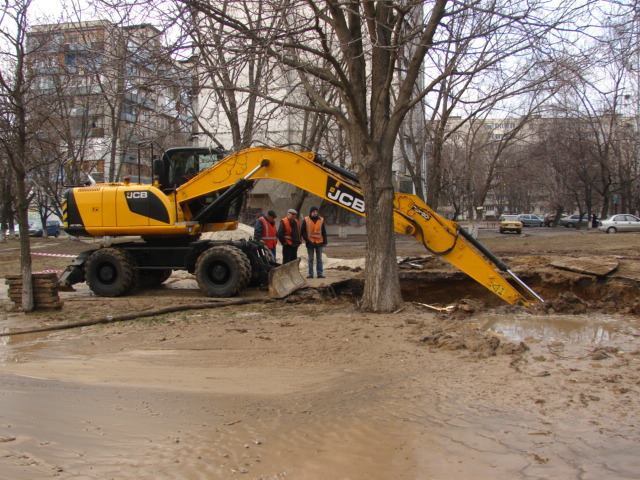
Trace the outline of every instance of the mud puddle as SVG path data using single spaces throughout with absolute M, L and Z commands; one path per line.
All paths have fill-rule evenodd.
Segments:
M 26 355 L 42 350 L 49 336 L 53 334 L 49 332 L 39 332 L 13 336 L 4 336 L 0 337 L 0 364 L 11 362 L 18 362 Z M 7 333 L 18 328 L 26 328 L 25 322 L 21 322 L 5 312 L 0 312 L 0 333 Z
M 585 315 L 541 315 L 519 314 L 508 316 L 495 314 L 483 315 L 479 320 L 482 328 L 499 334 L 514 342 L 529 341 L 553 342 L 559 341 L 567 344 L 585 346 L 591 345 L 595 346 L 611 344 L 631 346 L 638 333 L 638 329 L 629 324 L 629 319 L 618 315 L 598 314 Z
M 34 333 L 10 337 L 0 337 L 0 363 L 15 362 L 20 361 L 20 359 L 23 355 L 35 352 L 41 350 L 43 346 L 43 341 L 48 335 L 48 333 Z M 9 331 L 9 329 L 0 329 L 0 334 Z

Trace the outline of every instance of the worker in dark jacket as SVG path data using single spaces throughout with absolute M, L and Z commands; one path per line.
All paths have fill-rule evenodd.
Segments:
M 297 212 L 294 208 L 287 211 L 287 216 L 281 220 L 278 230 L 277 236 L 283 247 L 283 264 L 297 259 L 297 252 L 298 248 L 301 243 L 300 228 L 300 222 L 297 217 Z
M 277 215 L 273 210 L 269 210 L 266 215 L 262 214 L 256 221 L 254 228 L 254 239 L 257 241 L 262 241 L 265 245 L 272 253 L 275 261 L 276 254 L 277 236 L 276 222 Z
M 313 278 L 313 273 L 314 255 L 316 259 L 316 264 L 317 278 L 324 278 L 323 271 L 322 252 L 327 243 L 327 237 L 324 219 L 319 215 L 319 211 L 317 207 L 311 207 L 309 214 L 302 223 L 301 228 L 301 234 L 306 243 L 308 254 L 308 278 Z

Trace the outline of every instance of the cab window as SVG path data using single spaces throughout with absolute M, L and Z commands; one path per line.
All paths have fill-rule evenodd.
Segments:
M 199 172 L 198 158 L 196 152 L 182 151 L 173 152 L 169 160 L 169 185 L 175 187 L 180 186 L 194 176 Z
M 202 171 L 212 166 L 220 160 L 220 154 L 211 152 L 213 153 L 204 153 L 199 154 L 199 171 Z

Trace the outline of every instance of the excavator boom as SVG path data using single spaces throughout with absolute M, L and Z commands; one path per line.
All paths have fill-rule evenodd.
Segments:
M 224 190 L 228 192 L 249 187 L 249 180 L 271 179 L 286 182 L 360 216 L 366 216 L 366 207 L 361 189 L 354 175 L 348 171 L 332 166 L 318 158 L 311 152 L 296 152 L 281 149 L 260 147 L 248 149 L 232 154 L 190 180 L 176 190 L 176 201 L 182 205 L 187 205 L 195 199 L 209 195 L 213 191 Z M 526 304 L 530 302 L 523 294 L 504 278 L 500 271 L 512 276 L 521 288 L 538 301 L 543 301 L 503 264 L 456 223 L 440 216 L 415 195 L 396 193 L 394 199 L 394 228 L 397 233 L 414 236 L 431 253 L 438 256 L 465 273 L 509 304 Z M 203 218 L 202 210 L 198 215 Z

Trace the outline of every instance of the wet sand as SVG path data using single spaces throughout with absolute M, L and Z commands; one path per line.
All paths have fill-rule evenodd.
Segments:
M 276 305 L 271 312 L 256 311 L 253 305 L 209 312 L 192 312 L 173 317 L 13 339 L 5 347 L 0 373 L 0 437 L 10 441 L 0 441 L 0 479 L 56 478 L 143 478 L 189 479 L 206 478 L 319 479 L 636 478 L 640 470 L 637 397 L 640 357 L 634 346 L 637 325 L 624 317 L 602 317 L 591 327 L 589 316 L 559 316 L 554 331 L 537 329 L 538 317 L 520 314 L 510 321 L 503 315 L 480 314 L 459 322 L 469 327 L 483 326 L 526 341 L 532 349 L 520 355 L 501 355 L 482 358 L 472 351 L 427 347 L 419 338 L 442 325 L 442 318 L 411 308 L 395 316 L 363 315 L 347 303 Z M 594 348 L 615 346 L 607 358 L 592 360 Z M 608 335 L 572 335 L 577 328 L 608 331 Z M 19 316 L 7 315 L 2 325 L 19 321 Z

